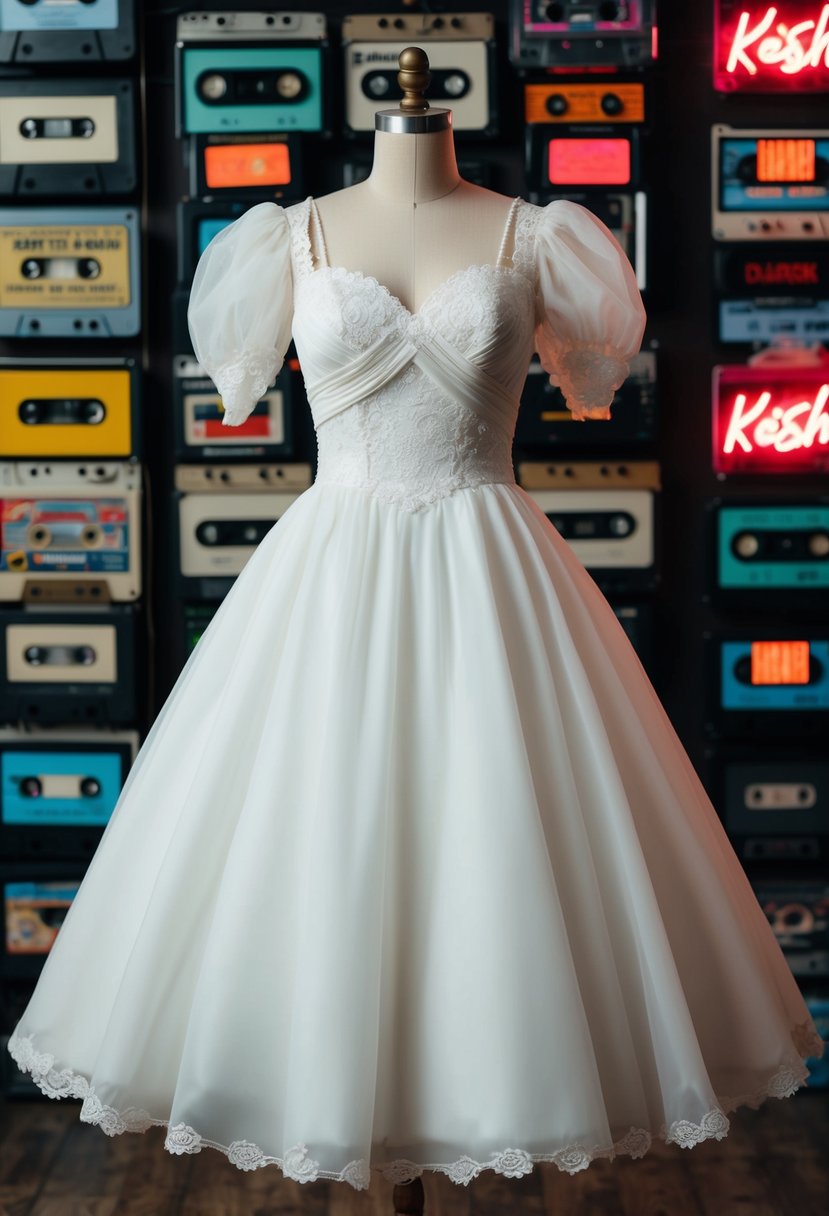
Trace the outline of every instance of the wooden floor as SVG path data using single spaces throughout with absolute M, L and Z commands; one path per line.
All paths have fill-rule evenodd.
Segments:
M 570 1176 L 544 1164 L 522 1179 L 508 1179 L 486 1170 L 466 1188 L 428 1170 L 423 1176 L 427 1216 L 596 1216 L 826 1216 L 829 1211 L 829 1094 L 803 1089 L 789 1099 L 770 1099 L 757 1110 L 743 1109 L 733 1113 L 728 1137 L 686 1149 L 657 1142 L 642 1159 L 597 1160 L 586 1170 Z M 218 1151 L 205 1147 L 200 1154 L 176 1157 L 163 1150 L 164 1128 L 154 1126 L 145 1133 L 108 1137 L 97 1127 L 80 1123 L 78 1100 L 8 1100 L 0 1113 L 0 1216 L 330 1216 L 392 1216 L 392 1185 L 373 1172 L 370 1191 L 359 1193 L 346 1184 L 321 1181 L 302 1184 L 284 1178 L 276 1165 L 248 1172 L 238 1170 Z

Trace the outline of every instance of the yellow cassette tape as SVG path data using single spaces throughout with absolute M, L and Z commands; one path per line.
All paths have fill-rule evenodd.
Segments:
M 25 361 L 3 358 L 0 362 L 0 431 L 4 455 L 13 458 L 61 458 L 96 457 L 117 459 L 137 455 L 138 435 L 137 369 L 133 360 L 106 360 L 93 364 L 80 360 L 41 359 Z

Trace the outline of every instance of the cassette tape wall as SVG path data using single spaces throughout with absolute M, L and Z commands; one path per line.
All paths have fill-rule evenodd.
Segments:
M 3 925 L 1 1036 L 16 1019 L 98 841 L 137 747 L 182 665 L 260 539 L 314 477 L 317 446 L 295 356 L 241 427 L 222 427 L 222 403 L 192 354 L 185 313 L 198 255 L 216 232 L 262 198 L 288 204 L 360 181 L 371 171 L 374 110 L 395 104 L 397 57 L 405 45 L 422 45 L 430 55 L 432 104 L 451 106 L 462 176 L 539 204 L 565 196 L 590 207 L 614 232 L 631 260 L 650 315 L 643 348 L 606 421 L 575 422 L 535 361 L 530 367 L 514 440 L 515 475 L 569 542 L 615 608 L 706 785 L 817 1017 L 825 1014 L 829 977 L 829 761 L 824 740 L 829 709 L 829 502 L 827 471 L 829 372 L 819 344 L 829 333 L 829 124 L 822 120 L 828 91 L 829 4 L 802 0 L 708 0 L 700 6 L 653 0 L 401 4 L 347 0 L 281 9 L 68 0 L 58 7 L 3 0 L 0 9 L 0 823 Z

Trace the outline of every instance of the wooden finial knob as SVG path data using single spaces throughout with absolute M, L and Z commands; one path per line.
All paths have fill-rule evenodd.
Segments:
M 399 55 L 399 70 L 397 80 L 403 94 L 399 109 L 407 113 L 423 113 L 429 109 L 429 104 L 424 95 L 429 85 L 431 76 L 428 57 L 422 49 L 417 47 L 407 47 Z

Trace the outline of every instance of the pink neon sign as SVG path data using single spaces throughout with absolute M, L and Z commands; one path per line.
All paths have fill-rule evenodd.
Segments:
M 715 0 L 714 86 L 718 91 L 786 92 L 829 91 L 829 4 L 824 0 L 776 0 L 775 4 L 763 0 Z
M 826 368 L 795 367 L 791 369 L 742 366 L 722 366 L 714 369 L 712 422 L 713 426 L 713 468 L 719 473 L 772 473 L 789 474 L 829 470 L 829 376 Z

